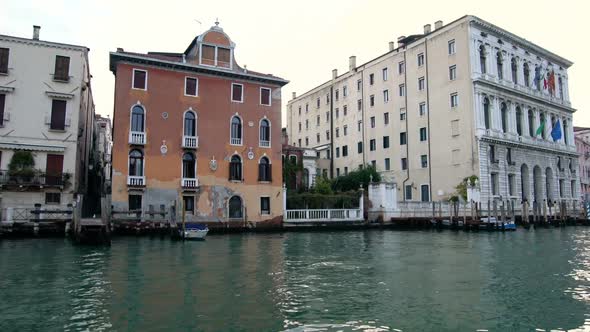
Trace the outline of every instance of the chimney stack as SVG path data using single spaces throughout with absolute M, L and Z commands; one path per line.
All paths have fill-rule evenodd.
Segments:
M 333 69 L 332 72 L 332 79 L 336 79 L 338 75 L 337 70 L 338 69 Z
M 33 27 L 34 32 L 33 30 L 33 39 L 35 40 L 39 40 L 40 28 L 42 27 L 35 25 Z
M 435 22 L 435 30 L 436 30 L 440 29 L 443 25 L 443 22 L 440 20 L 439 20 Z
M 403 34 L 402 36 L 399 36 L 397 42 L 398 40 L 398 47 L 403 47 L 405 44 L 401 41 L 406 38 Z
M 292 92 L 292 99 L 296 99 L 296 92 Z
M 349 70 L 352 71 L 355 69 L 356 69 L 356 56 L 350 56 L 349 59 Z
M 393 51 L 395 49 L 395 45 L 394 41 L 390 41 L 389 44 L 389 51 Z
M 424 24 L 424 34 L 429 34 L 431 31 L 431 26 L 430 24 L 426 24 L 425 26 Z

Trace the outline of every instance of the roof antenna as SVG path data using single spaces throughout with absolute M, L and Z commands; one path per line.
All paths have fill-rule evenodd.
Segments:
M 219 22 L 218 18 L 216 18 L 215 25 L 218 26 L 219 26 Z

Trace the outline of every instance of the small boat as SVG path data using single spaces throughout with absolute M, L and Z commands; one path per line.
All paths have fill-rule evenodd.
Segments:
M 202 224 L 186 224 L 183 236 L 184 239 L 191 240 L 204 240 L 204 239 L 207 234 L 209 230 L 207 226 Z
M 516 225 L 514 221 L 508 220 L 503 223 L 499 221 L 494 217 L 485 217 L 481 219 L 480 228 L 482 229 L 486 229 L 489 227 L 496 228 L 497 230 L 501 230 L 512 231 L 516 230 Z

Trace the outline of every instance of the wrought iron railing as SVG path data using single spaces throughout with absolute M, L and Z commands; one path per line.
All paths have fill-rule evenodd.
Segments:
M 24 172 L 12 172 L 5 170 L 0 170 L 0 185 L 5 186 L 64 186 L 68 185 L 71 174 L 67 173 L 57 174 L 49 174 L 42 172 L 22 173 Z

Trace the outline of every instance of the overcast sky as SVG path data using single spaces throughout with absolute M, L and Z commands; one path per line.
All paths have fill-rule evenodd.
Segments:
M 248 1 L 183 1 L 175 0 L 157 1 L 103 0 L 99 1 L 59 0 L 3 0 L 0 24 L 0 34 L 31 38 L 33 25 L 42 25 L 40 35 L 42 40 L 83 45 L 90 48 L 90 66 L 93 77 L 92 84 L 97 113 L 112 116 L 114 77 L 108 67 L 108 53 L 118 47 L 137 52 L 158 51 L 183 52 L 193 38 L 209 28 L 218 16 L 222 28 L 236 44 L 236 59 L 241 66 L 247 65 L 249 69 L 282 77 L 291 81 L 283 90 L 283 112 L 293 90 L 300 94 L 331 78 L 331 70 L 336 67 L 341 74 L 348 69 L 348 56 L 357 55 L 357 64 L 363 63 L 387 51 L 389 41 L 397 41 L 397 36 L 421 33 L 425 24 L 441 20 L 446 24 L 466 14 L 475 15 L 539 45 L 574 62 L 569 71 L 571 104 L 578 110 L 574 118 L 574 125 L 590 126 L 589 100 L 585 92 L 586 79 L 590 79 L 590 48 L 587 37 L 590 0 L 549 1 L 545 0 L 443 1 L 346 0 Z

